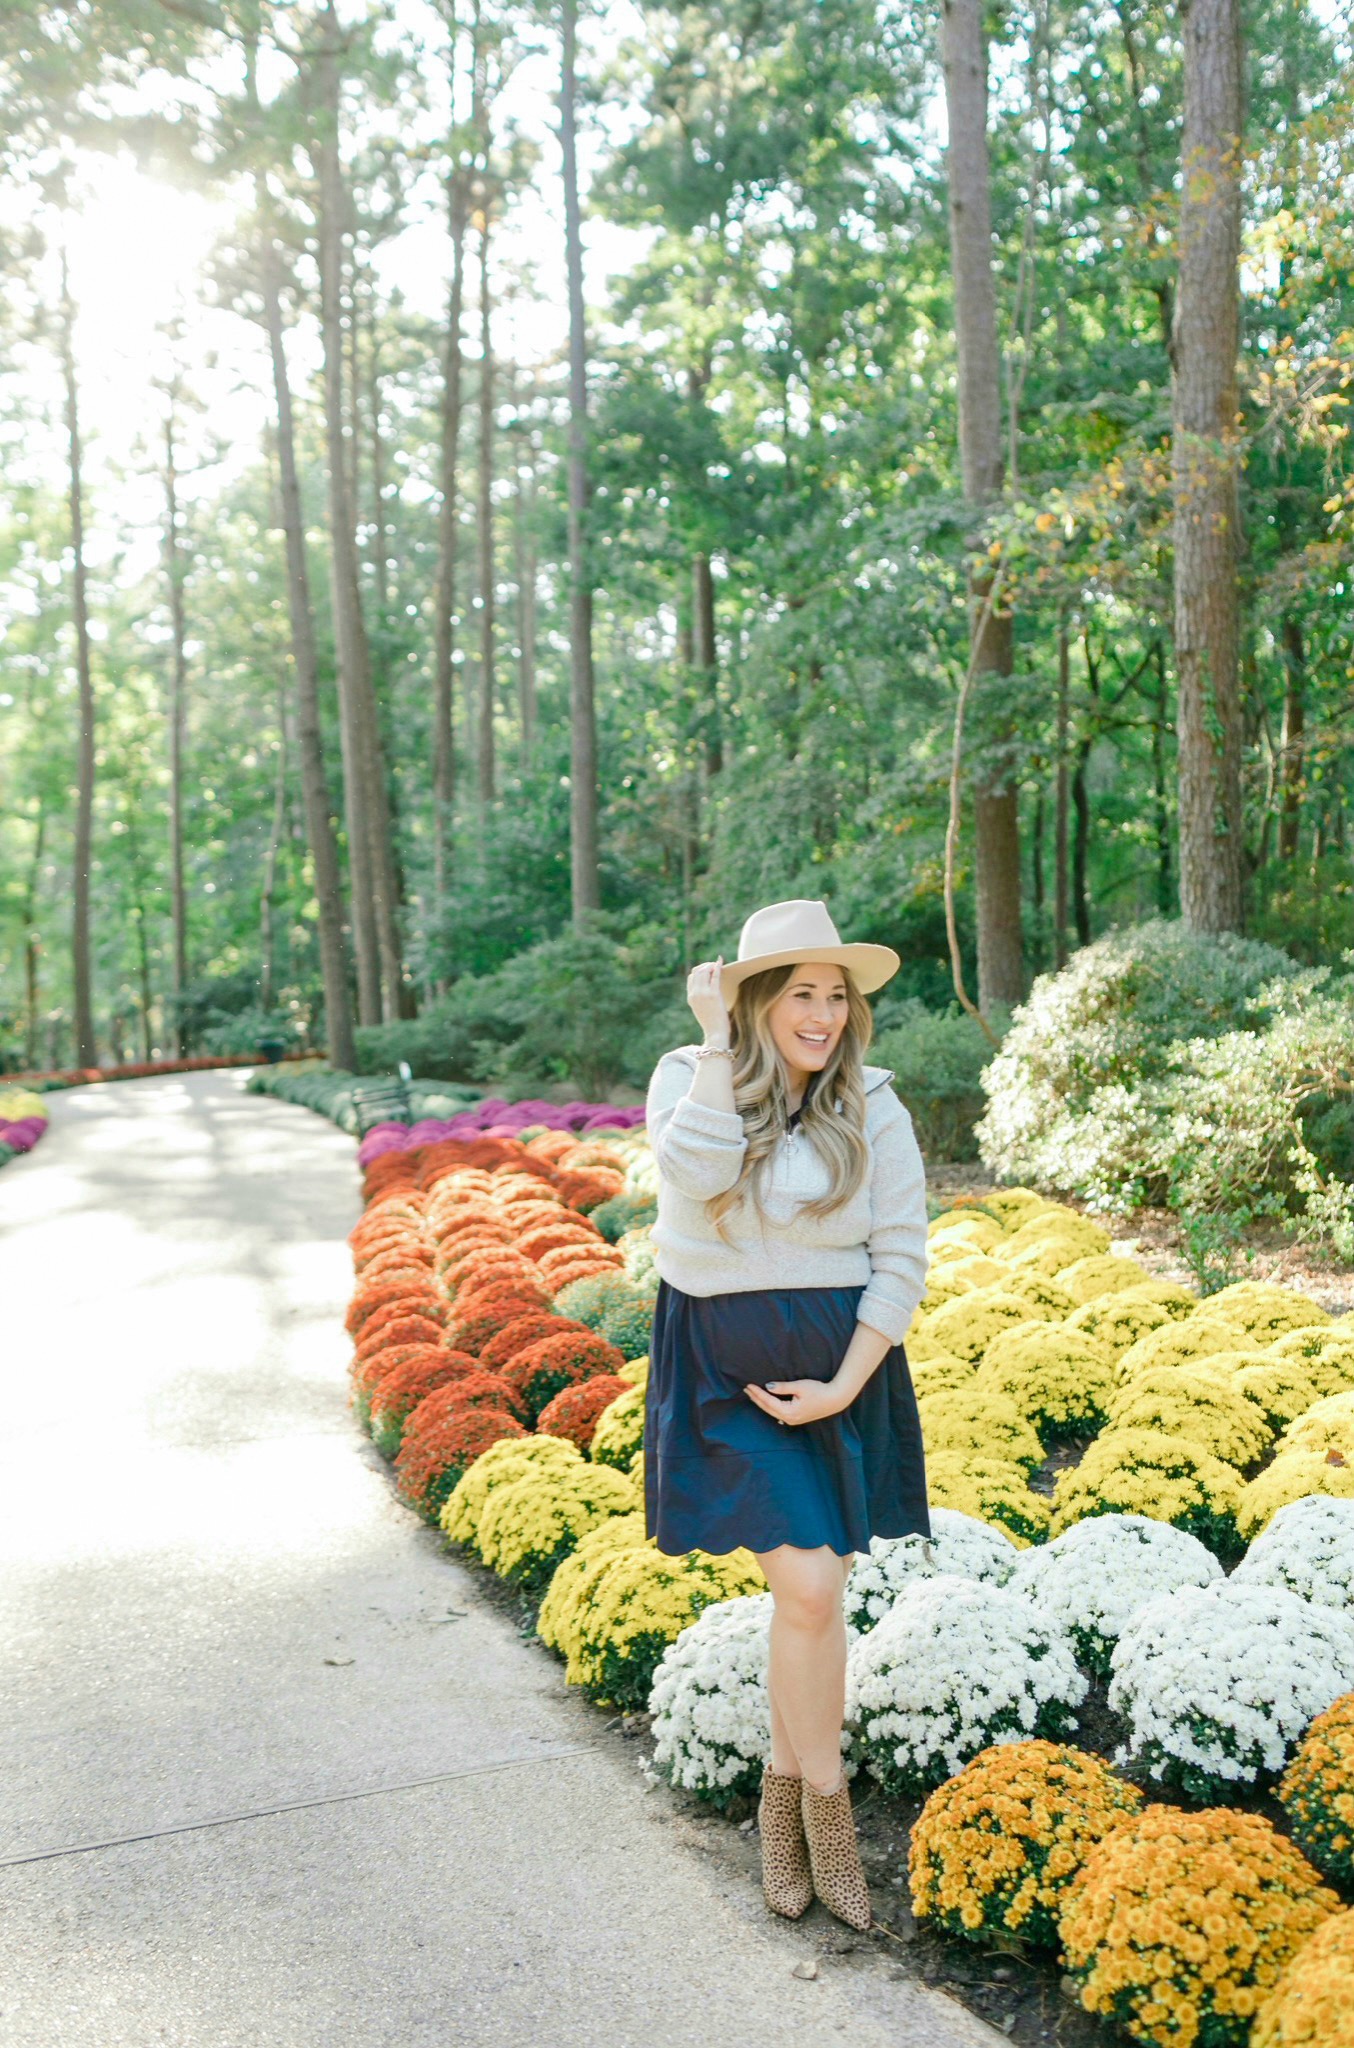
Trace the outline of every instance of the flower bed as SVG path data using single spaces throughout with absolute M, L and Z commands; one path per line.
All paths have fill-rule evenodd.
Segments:
M 40 1095 L 29 1089 L 0 1084 L 0 1167 L 15 1157 L 32 1150 L 47 1130 L 48 1118 Z
M 1227 1288 L 1202 1305 L 1113 1252 L 1101 1227 L 1025 1190 L 1007 1190 L 932 1224 L 933 1286 L 908 1338 L 928 1452 L 933 1535 L 874 1542 L 848 1579 L 848 1757 L 886 1796 L 929 1794 L 911 1849 L 914 1907 L 924 1924 L 1010 1948 L 1055 1951 L 1086 2004 L 1150 2043 L 1238 2044 L 1284 1970 L 1296 1971 L 1278 2027 L 1304 2008 L 1298 1946 L 1332 1910 L 1315 1871 L 1291 1845 L 1229 1804 L 1155 1823 L 1139 1791 L 1229 1802 L 1282 1786 L 1296 1839 L 1329 1877 L 1354 1889 L 1354 1745 L 1346 1712 L 1354 1680 L 1354 1323 L 1270 1287 Z M 544 1119 L 365 1147 L 366 1210 L 353 1236 L 354 1408 L 394 1464 L 400 1492 L 458 1548 L 535 1604 L 535 1632 L 593 1701 L 651 1717 L 654 1768 L 673 1785 L 723 1810 L 755 1794 L 768 1737 L 765 1673 L 770 1601 L 750 1555 L 666 1557 L 645 1534 L 642 1484 L 648 1341 L 655 1290 L 652 1155 L 640 1130 L 574 1133 Z M 1212 1960 L 1194 1886 L 1216 1871 L 1217 1921 L 1240 1931 Z M 1124 1856 L 1122 1885 L 1104 1875 L 1112 1852 Z

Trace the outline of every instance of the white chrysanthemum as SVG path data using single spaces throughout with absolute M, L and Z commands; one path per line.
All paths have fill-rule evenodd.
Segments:
M 1009 1585 L 1069 1632 L 1081 1660 L 1103 1676 L 1108 1674 L 1112 1649 L 1135 1612 L 1151 1599 L 1186 1586 L 1205 1586 L 1222 1577 L 1222 1567 L 1206 1546 L 1188 1532 L 1138 1514 L 1116 1513 L 1091 1517 L 1072 1526 L 1047 1545 L 1020 1552 Z
M 848 1621 L 862 1632 L 873 1628 L 884 1618 L 905 1586 L 917 1577 L 952 1575 L 1001 1584 L 1009 1578 L 1021 1552 L 1004 1531 L 960 1511 L 935 1506 L 930 1510 L 931 1538 L 912 1535 L 896 1539 L 872 1538 L 869 1554 L 858 1554 L 847 1581 L 844 1606 Z
M 1304 1599 L 1348 1613 L 1354 1613 L 1354 1500 L 1310 1494 L 1279 1509 L 1262 1533 L 1253 1541 L 1233 1576 L 1233 1583 L 1280 1585 Z
M 1067 1736 L 1088 1687 L 1064 1630 L 1009 1590 L 967 1578 L 947 1575 L 914 1579 L 902 1589 L 886 1618 L 857 1642 L 848 1655 L 846 1717 L 852 1751 L 888 1791 L 911 1792 L 930 1788 L 959 1771 L 977 1752 L 992 1743 Z
M 1179 1785 L 1192 1796 L 1210 1800 L 1227 1784 L 1247 1783 L 1280 1771 L 1311 1719 L 1354 1686 L 1354 1623 L 1281 1587 L 1232 1581 L 1187 1588 L 1151 1600 L 1130 1620 L 1113 1654 L 1109 1705 L 1129 1722 L 1129 1743 L 1119 1759 L 1144 1762 L 1153 1776 Z
M 649 1700 L 655 1746 L 653 1762 L 667 1781 L 722 1804 L 737 1794 L 756 1793 L 771 1748 L 767 1677 L 772 1598 L 769 1593 L 742 1596 L 709 1605 L 667 1648 L 656 1669 Z

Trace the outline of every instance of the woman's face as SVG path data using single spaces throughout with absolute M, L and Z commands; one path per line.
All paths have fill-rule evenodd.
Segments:
M 847 1023 L 849 1012 L 847 985 L 840 966 L 810 963 L 797 963 L 786 986 L 767 1013 L 772 1038 L 786 1067 L 811 1075 L 825 1067 Z

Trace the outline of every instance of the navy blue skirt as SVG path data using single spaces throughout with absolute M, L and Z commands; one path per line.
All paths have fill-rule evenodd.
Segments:
M 930 1535 L 921 1427 L 903 1346 L 892 1346 L 850 1407 L 835 1416 L 792 1427 L 763 1412 L 743 1390 L 747 1383 L 834 1377 L 854 1331 L 863 1287 L 770 1289 L 695 1297 L 660 1281 L 654 1322 L 645 1413 L 645 1500 L 647 1532 L 669 1556 L 697 1548 L 719 1555 L 741 1546 L 759 1552 L 785 1544 L 811 1549 L 826 1545 L 842 1556 L 868 1550 L 871 1536 Z

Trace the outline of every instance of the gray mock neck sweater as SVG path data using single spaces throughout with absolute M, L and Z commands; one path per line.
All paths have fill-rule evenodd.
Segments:
M 659 1171 L 658 1214 L 653 1233 L 658 1274 L 672 1286 L 695 1296 L 776 1288 L 863 1286 L 857 1317 L 896 1344 L 902 1341 L 925 1286 L 927 1247 L 925 1172 L 908 1112 L 889 1086 L 891 1069 L 863 1067 L 870 1169 L 856 1196 L 824 1218 L 804 1217 L 801 1205 L 826 1192 L 829 1174 L 808 1139 L 798 1128 L 788 1132 L 764 1172 L 760 1219 L 746 1200 L 724 1218 L 730 1242 L 723 1241 L 704 1210 L 704 1201 L 735 1183 L 747 1144 L 740 1115 L 695 1104 L 687 1093 L 696 1069 L 694 1044 L 664 1054 L 650 1080 L 646 1123 Z

